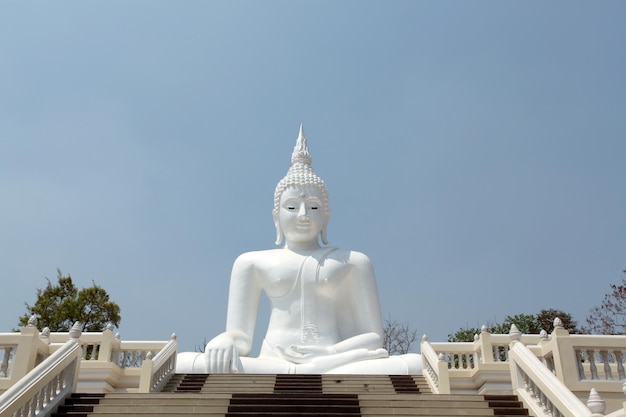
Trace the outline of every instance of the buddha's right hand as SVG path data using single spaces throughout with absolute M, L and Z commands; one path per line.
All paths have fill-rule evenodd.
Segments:
M 221 334 L 216 337 L 207 343 L 205 350 L 206 365 L 208 373 L 217 373 L 222 374 L 239 372 L 238 368 L 239 356 L 233 338 L 226 334 Z

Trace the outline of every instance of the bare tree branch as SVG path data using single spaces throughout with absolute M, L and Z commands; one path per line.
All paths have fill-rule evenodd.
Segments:
M 385 320 L 383 331 L 384 335 L 384 346 L 390 355 L 399 354 L 405 354 L 409 352 L 412 344 L 417 338 L 417 330 L 410 330 L 408 323 L 399 323 L 396 319 L 392 320 L 390 317 Z

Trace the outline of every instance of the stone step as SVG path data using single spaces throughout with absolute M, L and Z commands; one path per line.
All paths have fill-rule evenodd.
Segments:
M 319 382 L 321 377 L 321 391 L 329 393 L 354 391 L 359 393 L 376 392 L 418 392 L 427 393 L 431 392 L 423 376 L 400 376 L 404 381 L 392 381 L 389 375 L 285 375 L 281 376 L 271 375 L 234 375 L 230 374 L 222 375 L 215 374 L 206 376 L 197 373 L 194 383 L 182 384 L 184 375 L 174 375 L 164 389 L 163 392 L 197 391 L 201 380 L 206 380 L 199 392 L 248 392 L 248 390 L 261 390 L 265 392 L 271 392 L 270 387 L 277 391 L 297 391 L 320 390 Z
M 328 394 L 321 394 L 316 396 L 295 394 L 285 395 L 278 395 L 274 394 L 264 397 L 252 394 L 246 395 L 234 394 L 230 401 L 230 405 L 257 405 L 261 403 L 271 405 L 279 405 L 283 404 L 296 403 L 304 405 L 315 405 L 319 406 L 324 404 L 341 405 L 353 405 L 358 404 L 358 397 L 354 395 Z
M 527 416 L 528 412 L 516 396 L 450 395 L 437 395 L 421 388 L 427 385 L 422 377 L 411 376 L 361 375 L 196 375 L 192 376 L 174 375 L 166 386 L 168 392 L 142 394 L 118 393 L 91 395 L 72 395 L 57 412 L 56 417 L 108 417 L 112 416 L 135 417 L 227 416 L 233 417 L 306 416 L 347 417 L 352 416 L 382 417 L 397 416 L 451 417 L 458 416 L 501 416 L 512 417 Z
M 201 405 L 153 405 L 149 406 L 145 405 L 139 406 L 120 405 L 114 406 L 115 405 L 101 406 L 102 405 L 95 406 L 91 412 L 93 416 L 98 416 L 101 414 L 115 414 L 119 415 L 136 414 L 160 415 L 164 413 L 167 414 L 179 413 L 194 414 L 225 414 L 228 410 L 228 404 L 220 406 L 216 405 L 199 406 Z
M 524 416 L 529 414 L 527 409 L 523 408 L 523 403 L 514 395 L 486 395 L 485 400 L 491 409 L 493 409 L 496 416 Z
M 96 394 L 86 393 L 74 393 L 70 395 L 70 397 L 66 398 L 64 403 L 58 407 L 55 413 L 51 414 L 52 417 L 64 417 L 68 416 L 79 417 L 86 417 L 90 415 L 93 410 L 105 396 L 105 394 L 95 393 Z
M 362 406 L 387 407 L 391 407 L 395 406 L 402 407 L 447 407 L 480 408 L 490 408 L 486 401 L 470 401 L 449 399 L 433 400 L 425 400 L 416 395 L 411 395 L 412 398 L 394 399 L 372 398 L 376 396 L 369 396 L 370 398 L 364 398 L 359 394 L 359 401 Z M 403 396 L 405 395 L 394 394 L 398 396 Z
M 230 402 L 230 398 L 199 398 L 195 399 L 183 398 L 162 398 L 146 399 L 138 401 L 132 401 L 119 398 L 117 399 L 113 399 L 105 398 L 100 404 L 96 405 L 98 408 L 106 407 L 125 406 L 132 407 L 136 406 L 143 407 L 155 405 L 162 406 L 166 406 L 170 405 L 177 406 L 222 406 L 227 407 Z

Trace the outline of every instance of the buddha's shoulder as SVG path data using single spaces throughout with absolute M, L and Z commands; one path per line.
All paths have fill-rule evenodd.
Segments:
M 362 252 L 351 250 L 343 250 L 342 254 L 348 262 L 353 265 L 366 266 L 370 266 L 371 262 L 368 256 Z
M 239 255 L 235 261 L 235 264 L 246 265 L 257 265 L 275 261 L 285 257 L 287 254 L 284 249 L 271 249 L 267 250 L 263 250 L 246 252 Z
M 272 249 L 246 252 L 240 255 L 235 262 L 236 264 L 251 265 L 273 264 L 273 263 L 286 261 L 290 259 L 301 259 L 302 255 L 283 248 Z M 322 256 L 326 258 L 332 259 L 350 264 L 370 264 L 369 258 L 363 253 L 356 251 L 330 247 L 327 247 Z
M 349 263 L 354 262 L 369 262 L 369 258 L 363 253 L 357 251 L 330 247 L 326 247 L 327 250 L 324 257 L 331 259 L 340 260 L 340 261 Z

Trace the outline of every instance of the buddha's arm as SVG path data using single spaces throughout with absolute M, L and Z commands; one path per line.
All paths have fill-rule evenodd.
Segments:
M 206 366 L 206 371 L 210 373 L 224 373 L 237 372 L 238 356 L 246 356 L 250 353 L 261 291 L 254 274 L 253 265 L 244 254 L 235 261 L 231 275 L 226 330 L 208 342 L 205 348 Z
M 352 252 L 350 258 L 352 266 L 352 270 L 348 284 L 347 299 L 351 314 L 351 318 L 354 335 L 362 335 L 370 333 L 374 333 L 379 337 L 376 339 L 367 339 L 377 344 L 371 348 L 379 348 L 383 346 L 383 330 L 378 291 L 374 271 L 371 262 L 367 256 L 358 252 Z M 346 327 L 351 324 L 345 323 Z
M 231 274 L 226 329 L 226 333 L 232 334 L 239 356 L 247 356 L 251 351 L 260 298 L 262 291 L 256 276 L 252 253 L 247 253 L 238 257 L 233 266 Z

